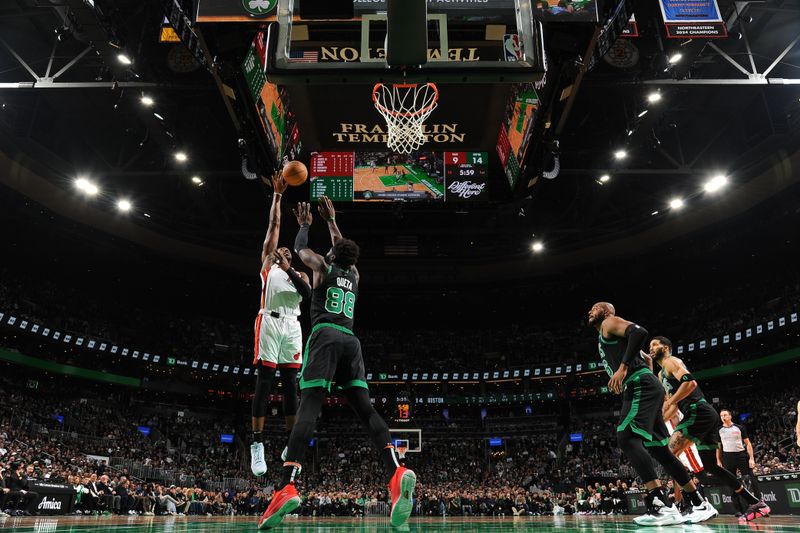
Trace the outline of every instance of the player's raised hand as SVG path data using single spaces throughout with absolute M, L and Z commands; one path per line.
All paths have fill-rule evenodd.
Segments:
M 299 225 L 312 225 L 313 217 L 311 213 L 310 204 L 307 202 L 300 202 L 292 211 L 295 216 L 297 220 Z
M 335 210 L 331 201 L 327 196 L 323 196 L 319 198 L 318 205 L 318 209 L 320 216 L 327 221 L 331 221 L 335 219 Z
M 282 175 L 282 170 L 277 172 L 272 176 L 271 180 L 273 187 L 275 193 L 280 194 L 284 193 L 288 186 Z

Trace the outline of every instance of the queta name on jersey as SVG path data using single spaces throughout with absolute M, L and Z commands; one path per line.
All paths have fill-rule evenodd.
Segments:
M 344 288 L 349 290 L 353 290 L 353 286 L 352 281 L 342 277 L 337 277 L 337 283 L 338 287 Z

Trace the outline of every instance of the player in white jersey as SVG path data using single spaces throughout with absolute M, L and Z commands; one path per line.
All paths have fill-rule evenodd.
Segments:
M 311 293 L 308 276 L 291 268 L 292 252 L 286 247 L 277 248 L 280 229 L 280 202 L 287 185 L 279 172 L 272 179 L 274 192 L 269 218 L 269 224 L 261 254 L 261 290 L 260 309 L 255 321 L 254 364 L 258 371 L 252 406 L 252 424 L 253 440 L 251 446 L 251 470 L 255 476 L 266 474 L 267 467 L 264 455 L 263 434 L 267 405 L 266 398 L 271 393 L 276 370 L 280 368 L 283 391 L 283 409 L 288 433 L 293 429 L 298 404 L 297 393 L 297 374 L 302 365 L 302 333 L 298 318 L 300 314 L 300 303 L 303 298 L 310 299 Z

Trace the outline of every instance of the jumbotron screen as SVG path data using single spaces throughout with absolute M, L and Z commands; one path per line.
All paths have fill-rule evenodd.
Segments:
M 312 201 L 325 194 L 334 201 L 387 202 L 427 201 L 431 202 L 487 200 L 488 154 L 484 152 L 416 152 L 412 154 L 402 154 L 379 152 L 320 152 L 312 154 L 310 173 L 311 186 L 310 193 Z

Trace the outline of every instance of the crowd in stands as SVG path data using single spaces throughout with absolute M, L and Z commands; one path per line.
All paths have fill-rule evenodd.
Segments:
M 247 471 L 247 456 L 237 444 L 219 445 L 219 430 L 247 434 L 245 427 L 233 428 L 188 413 L 182 421 L 143 412 L 138 404 L 113 391 L 106 397 L 87 394 L 44 394 L 4 378 L 0 382 L 0 467 L 8 494 L 3 497 L 7 509 L 29 509 L 20 493 L 31 479 L 65 483 L 73 487 L 77 495 L 76 512 L 132 514 L 258 514 L 264 511 L 274 488 L 270 477 L 255 479 Z M 620 493 L 637 486 L 634 476 L 621 457 L 614 440 L 613 398 L 603 415 L 574 417 L 566 431 L 583 434 L 584 440 L 573 443 L 555 433 L 506 438 L 502 448 L 486 448 L 486 440 L 475 438 L 427 438 L 422 453 L 406 453 L 405 461 L 419 476 L 416 513 L 426 515 L 506 515 L 561 513 L 624 513 Z M 378 512 L 387 502 L 384 474 L 376 452 L 351 417 L 322 423 L 299 483 L 306 497 L 298 515 L 359 515 Z M 797 415 L 792 408 L 800 391 L 796 386 L 779 392 L 733 400 L 729 406 L 737 413 L 750 413 L 747 422 L 755 448 L 759 473 L 800 471 L 800 455 L 784 441 Z M 265 443 L 271 471 L 279 471 L 278 457 L 285 437 L 280 433 Z M 174 479 L 149 478 L 133 465 L 170 468 Z M 243 486 L 225 486 L 220 480 L 234 475 L 242 479 Z M 146 422 L 152 430 L 148 436 L 135 429 Z M 111 465 L 85 454 L 112 457 Z M 53 415 L 66 413 L 61 421 Z M 342 432 L 328 432 L 335 426 Z

